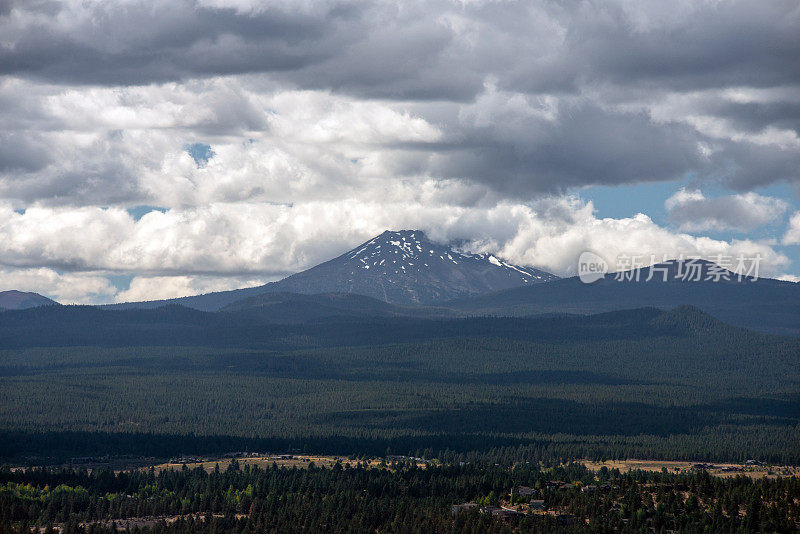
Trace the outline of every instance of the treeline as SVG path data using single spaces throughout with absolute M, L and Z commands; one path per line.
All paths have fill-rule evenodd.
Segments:
M 308 454 L 383 456 L 396 455 L 442 459 L 450 463 L 469 462 L 479 458 L 490 458 L 497 462 L 564 462 L 576 459 L 605 460 L 622 460 L 632 458 L 649 458 L 659 460 L 715 461 L 742 462 L 751 459 L 778 464 L 797 465 L 800 461 L 797 450 L 789 445 L 800 442 L 800 429 L 776 429 L 772 427 L 743 428 L 735 427 L 715 428 L 696 434 L 663 437 L 643 435 L 631 436 L 577 435 L 562 434 L 521 437 L 496 435 L 456 434 L 423 435 L 386 438 L 364 436 L 348 437 L 339 435 L 286 438 L 246 438 L 222 435 L 92 432 L 43 432 L 0 431 L 0 457 L 25 465 L 52 465 L 70 462 L 74 458 L 91 457 L 97 463 L 143 458 L 166 459 L 181 455 L 221 455 L 233 452 L 290 452 Z
M 797 478 L 752 480 L 742 477 L 724 479 L 710 477 L 704 472 L 685 475 L 637 472 L 623 474 L 605 469 L 596 474 L 577 464 L 548 467 L 533 464 L 497 465 L 483 457 L 462 465 L 431 465 L 423 467 L 401 462 L 384 468 L 370 467 L 356 459 L 329 469 L 309 465 L 309 469 L 243 466 L 234 461 L 224 470 L 129 471 L 52 469 L 0 470 L 0 532 L 24 532 L 61 527 L 67 532 L 108 532 L 128 518 L 163 518 L 141 525 L 141 532 L 508 532 L 511 526 L 521 532 L 638 531 L 755 531 L 784 532 L 793 530 L 800 517 L 800 482 Z M 551 515 L 529 515 L 504 522 L 478 509 L 452 515 L 451 505 L 474 501 L 488 506 L 507 502 L 511 487 L 529 486 L 535 494 L 524 499 L 541 498 Z M 592 485 L 591 493 L 580 489 Z

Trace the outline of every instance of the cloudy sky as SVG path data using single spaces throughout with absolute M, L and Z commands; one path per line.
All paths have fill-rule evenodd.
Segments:
M 385 229 L 422 228 L 438 241 L 463 240 L 472 251 L 495 251 L 509 260 L 564 275 L 574 274 L 577 255 L 589 249 L 612 261 L 620 255 L 692 256 L 761 255 L 761 275 L 797 280 L 800 270 L 800 9 L 798 1 L 496 0 L 426 1 L 246 0 L 0 0 L 0 289 L 34 290 L 65 302 L 106 302 L 161 298 L 259 284 L 311 266 L 339 254 Z

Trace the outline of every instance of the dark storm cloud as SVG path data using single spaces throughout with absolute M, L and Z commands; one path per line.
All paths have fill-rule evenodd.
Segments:
M 572 69 L 571 78 L 605 80 L 620 84 L 645 83 L 682 90 L 744 85 L 758 87 L 798 83 L 800 79 L 800 62 L 796 61 L 800 50 L 798 27 L 800 16 L 797 3 L 789 0 L 762 2 L 731 1 L 721 2 L 695 2 L 691 12 L 681 15 L 681 5 L 665 3 L 659 7 L 661 13 L 651 13 L 653 19 L 639 24 L 621 8 L 593 3 L 583 4 L 570 19 L 562 55 L 558 56 L 555 64 L 561 68 Z
M 50 161 L 50 155 L 45 144 L 40 140 L 28 135 L 0 132 L 0 173 L 19 172 L 35 172 L 45 167 Z
M 188 0 L 157 3 L 93 4 L 84 6 L 83 18 L 68 27 L 41 21 L 23 24 L 12 17 L 5 22 L 4 34 L 14 36 L 0 54 L 0 72 L 72 83 L 134 84 L 183 79 L 188 77 L 260 72 L 282 73 L 286 80 L 306 86 L 342 89 L 356 94 L 402 98 L 464 98 L 479 91 L 487 74 L 497 75 L 499 87 L 536 91 L 571 88 L 593 81 L 611 81 L 625 85 L 641 81 L 685 89 L 734 85 L 762 86 L 797 83 L 800 74 L 797 2 L 790 1 L 700 3 L 681 15 L 682 6 L 662 5 L 636 17 L 625 3 L 489 3 L 459 8 L 449 3 L 322 3 L 307 11 L 279 8 L 250 12 L 204 7 Z
M 736 128 L 755 133 L 760 132 L 770 126 L 792 130 L 800 136 L 800 102 L 749 102 L 741 103 L 725 101 L 708 102 L 704 108 L 707 113 L 729 120 Z
M 68 205 L 75 204 L 77 198 L 83 204 L 103 205 L 121 203 L 142 202 L 147 200 L 137 188 L 135 178 L 120 162 L 110 159 L 99 165 L 90 165 L 77 169 L 62 169 L 50 167 L 35 175 L 12 173 L 12 178 L 0 182 L 0 197 L 17 199 L 28 205 L 47 199 L 49 204 L 58 205 L 64 204 Z
M 449 50 L 454 38 L 452 31 L 421 7 L 411 12 L 389 4 L 375 6 L 368 2 L 358 5 L 342 2 L 326 7 L 322 2 L 308 13 L 272 7 L 255 13 L 239 13 L 234 10 L 202 7 L 188 0 L 176 0 L 159 6 L 136 4 L 118 10 L 110 2 L 92 6 L 82 22 L 68 28 L 42 22 L 21 29 L 9 23 L 8 33 L 18 36 L 10 46 L 0 48 L 0 72 L 60 83 L 121 85 L 144 84 L 202 77 L 270 72 L 276 79 L 306 88 L 337 90 L 360 96 L 407 99 L 469 99 L 481 89 L 484 74 L 480 69 L 464 70 L 456 65 L 465 59 L 464 50 Z
M 706 172 L 710 178 L 714 178 L 739 191 L 746 191 L 773 183 L 783 181 L 800 185 L 800 150 L 774 145 L 767 145 L 748 142 L 728 141 L 719 142 L 719 150 L 712 155 Z
M 645 113 L 625 113 L 605 111 L 590 103 L 560 108 L 557 120 L 527 118 L 512 126 L 500 116 L 489 126 L 469 128 L 462 141 L 438 153 L 430 162 L 434 171 L 448 176 L 461 176 L 501 188 L 510 194 L 529 194 L 534 191 L 561 192 L 570 187 L 591 184 L 613 184 L 669 180 L 698 169 L 704 164 L 697 145 L 698 137 L 693 128 L 678 124 L 655 124 Z
M 374 21 L 359 41 L 355 42 L 340 54 L 325 61 L 305 66 L 297 71 L 282 74 L 283 78 L 304 87 L 319 89 L 331 89 L 363 97 L 396 99 L 427 100 L 444 99 L 458 101 L 470 100 L 482 90 L 485 73 L 482 69 L 462 68 L 470 58 L 460 50 L 456 37 L 451 30 L 432 17 L 426 17 L 423 12 L 409 20 L 403 20 L 402 15 L 391 11 L 388 15 Z
M 527 130 L 516 130 L 513 138 L 498 133 L 496 128 L 470 130 L 463 141 L 450 146 L 428 160 L 428 170 L 440 175 L 462 177 L 486 184 L 511 196 L 528 196 L 539 192 L 564 193 L 570 188 L 591 185 L 614 185 L 678 180 L 690 175 L 700 180 L 722 183 L 738 191 L 745 191 L 778 182 L 800 183 L 800 149 L 743 141 L 713 139 L 702 135 L 688 125 L 678 123 L 656 124 L 644 113 L 613 113 L 586 105 L 570 110 L 551 125 L 531 121 Z M 712 153 L 704 155 L 700 147 L 707 147 Z
M 104 205 L 122 202 L 143 201 L 143 193 L 138 189 L 135 177 L 121 156 L 120 143 L 124 143 L 120 132 L 112 132 L 76 153 L 65 155 L 50 145 L 47 138 L 31 132 L 23 134 L 0 134 L 0 189 L 0 199 L 6 198 L 17 199 L 29 205 L 46 198 L 50 204 L 73 204 L 77 198 L 84 204 Z
M 310 14 L 271 10 L 252 15 L 241 15 L 230 9 L 207 9 L 185 0 L 159 4 L 138 3 L 120 7 L 108 2 L 84 7 L 89 11 L 82 20 L 67 27 L 40 21 L 21 27 L 14 27 L 11 20 L 6 33 L 17 36 L 11 45 L 0 49 L 0 72 L 76 84 L 144 84 L 201 76 L 293 70 L 332 55 L 350 39 L 357 38 L 359 32 L 350 24 L 348 32 L 336 32 L 336 27 L 358 14 L 346 8 L 320 10 Z

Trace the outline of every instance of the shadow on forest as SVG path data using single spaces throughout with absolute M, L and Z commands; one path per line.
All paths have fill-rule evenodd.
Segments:
M 608 385 L 652 385 L 658 382 L 635 380 L 609 374 L 578 370 L 523 370 L 503 372 L 448 372 L 429 369 L 420 361 L 348 361 L 332 362 L 305 355 L 280 355 L 273 353 L 239 353 L 222 355 L 193 355 L 188 357 L 150 358 L 133 357 L 112 359 L 105 361 L 62 362 L 46 366 L 5 365 L 0 367 L 0 377 L 33 376 L 50 372 L 59 372 L 88 369 L 126 369 L 143 374 L 169 372 L 217 372 L 244 373 L 250 376 L 328 380 L 410 382 L 421 383 L 509 385 L 514 384 L 585 384 Z
M 736 412 L 737 402 L 695 407 L 666 407 L 630 402 L 582 403 L 566 400 L 541 398 L 515 400 L 502 404 L 472 403 L 455 409 L 395 412 L 386 410 L 340 412 L 318 417 L 317 421 L 321 423 L 382 429 L 395 428 L 431 432 L 455 433 L 460 432 L 518 434 L 533 432 L 552 434 L 559 433 L 582 435 L 623 435 L 630 436 L 646 434 L 663 436 L 696 432 L 705 427 L 721 424 L 774 424 L 794 426 L 798 419 L 786 416 L 788 411 L 796 410 L 797 406 L 763 403 L 759 409 Z

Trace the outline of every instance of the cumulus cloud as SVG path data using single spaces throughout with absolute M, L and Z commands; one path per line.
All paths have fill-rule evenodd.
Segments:
M 229 80 L 211 80 L 185 86 L 154 86 L 117 89 L 102 88 L 61 90 L 57 85 L 45 89 L 20 80 L 0 82 L 0 101 L 15 102 L 23 109 L 37 108 L 39 114 L 18 125 L 24 135 L 15 135 L 14 140 L 37 139 L 36 148 L 41 154 L 9 142 L 8 151 L 15 156 L 0 161 L 0 196 L 24 206 L 33 203 L 86 205 L 139 204 L 182 206 L 246 200 L 288 202 L 317 198 L 350 196 L 361 191 L 382 187 L 375 182 L 398 179 L 399 161 L 424 161 L 427 157 L 417 146 L 440 141 L 442 130 L 399 104 L 360 100 L 318 91 L 253 92 Z M 208 145 L 215 156 L 199 166 L 186 147 Z M 28 169 L 18 169 L 17 161 L 27 164 Z
M 516 206 L 500 205 L 476 217 L 476 213 L 463 213 L 465 220 L 445 226 L 447 237 L 470 240 L 468 249 L 483 252 L 495 252 L 518 264 L 536 266 L 563 276 L 576 275 L 577 259 L 583 251 L 592 251 L 601 255 L 609 264 L 612 270 L 626 268 L 626 259 L 634 258 L 645 265 L 670 259 L 685 257 L 700 257 L 713 261 L 722 257 L 761 257 L 761 275 L 778 276 L 790 263 L 789 259 L 767 243 L 750 240 L 720 240 L 674 232 L 653 222 L 647 215 L 640 214 L 627 218 L 596 218 L 592 203 L 569 197 Z
M 688 190 L 684 188 L 680 190 L 666 200 L 665 205 L 669 213 L 669 218 L 685 231 L 726 230 L 748 231 L 776 221 L 786 210 L 788 206 L 785 201 L 771 197 L 763 196 L 753 192 L 708 198 L 699 190 Z
M 706 164 L 699 148 L 697 132 L 686 125 L 677 123 L 657 124 L 646 111 L 613 110 L 587 101 L 536 101 L 518 93 L 498 92 L 490 85 L 474 104 L 462 107 L 459 117 L 461 134 L 465 139 L 450 150 L 438 153 L 431 165 L 433 174 L 463 177 L 523 196 L 532 191 L 559 192 L 569 187 L 590 184 L 614 184 L 671 180 L 690 170 L 705 168 Z
M 787 230 L 782 241 L 784 245 L 800 245 L 800 210 L 791 216 Z
M 30 268 L 24 269 L 0 268 L 0 290 L 7 290 L 12 289 L 40 293 L 63 304 L 70 304 L 77 303 L 82 304 L 102 302 L 108 301 L 117 291 L 107 278 L 97 273 L 61 273 L 49 268 Z
M 778 138 L 735 137 L 735 131 L 714 129 L 692 118 L 691 110 L 680 105 L 649 109 L 641 104 L 609 107 L 596 99 L 534 95 L 505 91 L 488 82 L 475 102 L 432 105 L 357 99 L 324 91 L 304 91 L 249 87 L 237 80 L 217 79 L 181 85 L 61 90 L 58 86 L 43 87 L 16 79 L 0 84 L 0 101 L 17 102 L 28 118 L 14 118 L 13 106 L 4 111 L 16 129 L 5 134 L 8 142 L 0 151 L 0 196 L 22 205 L 37 204 L 198 206 L 212 202 L 254 201 L 293 202 L 317 198 L 343 198 L 381 191 L 389 180 L 459 182 L 478 185 L 506 198 L 526 199 L 590 184 L 617 184 L 671 180 L 693 172 L 696 176 L 722 177 L 738 188 L 753 183 L 795 180 L 800 163 L 800 144 Z M 185 147 L 210 146 L 215 156 L 199 166 Z
M 338 255 L 388 228 L 420 228 L 440 242 L 461 242 L 465 249 L 477 252 L 493 252 L 519 264 L 536 266 L 562 275 L 574 275 L 577 258 L 585 250 L 601 251 L 612 265 L 623 256 L 639 256 L 641 261 L 690 256 L 713 258 L 720 256 L 762 256 L 762 275 L 779 275 L 790 264 L 787 258 L 766 243 L 748 240 L 718 240 L 672 232 L 643 215 L 621 219 L 596 218 L 592 204 L 573 197 L 550 197 L 526 204 L 499 202 L 476 207 L 414 202 L 320 201 L 291 205 L 241 203 L 212 205 L 208 207 L 149 212 L 137 220 L 121 209 L 33 208 L 21 214 L 6 209 L 2 214 L 6 223 L 0 226 L 0 259 L 19 273 L 46 264 L 51 271 L 138 273 L 127 290 L 115 295 L 106 289 L 93 289 L 93 294 L 116 300 L 142 299 L 149 300 L 254 285 L 312 266 Z M 67 295 L 64 288 L 54 294 Z
M 268 280 L 261 279 L 251 279 L 239 277 L 224 278 L 220 277 L 194 276 L 160 276 L 138 277 L 132 279 L 127 290 L 120 291 L 114 295 L 115 302 L 132 302 L 164 299 L 195 295 L 262 285 Z
M 335 210 L 328 205 L 312 203 L 297 207 L 268 204 L 218 204 L 186 210 L 151 211 L 136 221 L 127 211 L 117 208 L 55 208 L 33 207 L 20 214 L 6 207 L 0 215 L 0 257 L 5 265 L 21 267 L 43 265 L 62 270 L 101 270 L 163 274 L 238 274 L 249 272 L 271 275 L 288 274 L 309 262 L 322 261 L 353 235 L 347 231 L 349 219 L 360 209 L 355 202 L 338 207 L 351 212 Z M 302 251 L 294 250 L 298 240 L 306 246 Z

